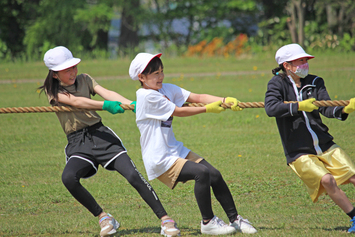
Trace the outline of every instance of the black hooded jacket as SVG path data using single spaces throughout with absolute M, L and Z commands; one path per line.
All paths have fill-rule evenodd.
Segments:
M 276 117 L 276 121 L 283 145 L 285 155 L 287 160 L 287 164 L 291 163 L 299 157 L 306 154 L 320 154 L 330 148 L 334 144 L 333 138 L 328 132 L 328 127 L 321 121 L 320 113 L 326 117 L 331 118 L 336 118 L 343 121 L 347 119 L 348 114 L 342 114 L 343 106 L 325 107 L 321 107 L 317 110 L 310 112 L 298 111 L 298 103 L 284 103 L 284 101 L 302 101 L 310 98 L 314 98 L 318 101 L 323 100 L 330 100 L 330 99 L 322 78 L 310 74 L 301 79 L 301 87 L 298 89 L 293 80 L 288 77 L 283 78 L 278 75 L 273 77 L 269 82 L 267 87 L 267 91 L 265 95 L 265 108 L 266 112 L 269 117 Z

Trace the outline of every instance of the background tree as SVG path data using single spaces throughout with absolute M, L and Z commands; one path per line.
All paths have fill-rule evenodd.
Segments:
M 124 1 L 120 2 L 121 12 L 121 22 L 119 39 L 118 46 L 120 53 L 126 54 L 133 49 L 138 46 L 139 42 L 138 34 L 139 26 L 138 28 L 140 16 L 143 12 L 140 12 L 140 0 L 130 0 L 128 1 Z
M 107 56 L 108 40 L 108 35 L 111 25 L 111 20 L 118 17 L 121 21 L 120 32 L 118 43 L 119 51 L 124 54 L 137 50 L 145 50 L 146 41 L 152 42 L 156 50 L 174 49 L 178 54 L 184 53 L 189 45 L 204 41 L 210 42 L 216 37 L 223 39 L 225 44 L 240 33 L 248 34 L 248 43 L 254 49 L 263 50 L 264 46 L 278 47 L 283 44 L 294 42 L 315 49 L 355 50 L 355 3 L 351 0 L 223 0 L 109 0 L 0 0 L 0 57 L 14 60 L 18 58 L 29 59 L 40 59 L 49 48 L 59 45 L 65 45 L 75 53 L 85 52 L 94 57 L 98 51 L 101 56 Z
M 28 57 L 32 58 L 36 58 L 52 47 L 63 45 L 69 48 L 74 52 L 78 52 L 89 48 L 92 38 L 86 28 L 83 28 L 81 24 L 74 21 L 74 17 L 77 13 L 77 9 L 83 9 L 87 3 L 85 0 L 41 0 L 37 8 L 37 18 L 30 22 L 30 25 L 26 31 L 26 35 L 24 39 L 24 45 L 25 43 Z
M 288 2 L 288 4 L 286 8 L 287 11 L 290 16 L 287 20 L 287 24 L 291 35 L 292 41 L 292 42 L 297 43 L 304 47 L 304 38 L 305 40 L 304 29 L 305 23 L 306 17 L 305 19 L 307 5 L 308 3 L 304 0 L 293 0 Z
M 315 8 L 320 9 L 319 14 L 325 14 L 327 21 L 326 21 L 329 34 L 334 34 L 343 35 L 343 33 L 348 32 L 353 34 L 354 32 L 355 24 L 354 26 L 355 20 L 354 22 L 355 16 L 355 5 L 353 1 L 349 0 L 338 1 L 328 0 L 321 1 L 317 1 Z
M 91 41 L 89 44 L 90 49 L 95 49 L 95 48 L 107 50 L 108 34 L 110 27 L 111 21 L 114 15 L 113 6 L 113 1 L 108 1 L 102 0 L 100 1 L 88 1 L 84 8 L 80 9 L 80 8 L 76 10 L 76 14 L 74 17 L 74 22 L 78 23 L 82 26 L 80 31 L 88 31 L 91 36 Z
M 257 22 L 255 15 L 257 11 L 257 2 L 252 0 L 248 1 L 238 0 L 220 0 L 218 1 L 212 0 L 155 0 L 153 1 L 148 1 L 147 7 L 151 13 L 149 18 L 145 21 L 150 32 L 148 37 L 157 41 L 162 41 L 165 46 L 170 45 L 167 41 L 172 42 L 179 48 L 187 48 L 188 45 L 196 43 L 202 40 L 211 40 L 215 37 L 221 37 L 227 40 L 240 33 L 249 33 L 251 26 L 256 26 Z M 182 28 L 176 29 L 177 24 Z
M 7 47 L 1 50 L 4 55 L 9 54 L 12 60 L 24 53 L 24 47 L 23 40 L 25 36 L 26 32 L 26 27 L 28 26 L 28 22 L 36 18 L 36 7 L 40 0 L 30 0 L 26 1 L 16 0 L 0 0 L 0 39 L 5 43 Z

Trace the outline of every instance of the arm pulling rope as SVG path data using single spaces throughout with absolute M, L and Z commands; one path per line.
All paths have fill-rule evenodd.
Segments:
M 87 109 L 81 109 L 73 107 L 63 106 L 44 106 L 42 107 L 20 107 L 4 108 L 0 108 L 0 114 L 13 113 L 26 113 L 47 112 L 62 112 L 85 111 L 91 111 Z M 349 100 L 340 100 L 336 101 L 327 100 L 327 101 L 323 100 L 321 101 L 317 101 L 313 102 L 316 106 L 320 107 L 339 106 L 345 106 L 349 104 Z M 244 108 L 264 108 L 264 102 L 238 102 L 239 107 Z M 182 106 L 195 107 L 202 107 L 206 105 L 202 103 L 187 103 Z M 124 104 L 119 105 L 125 110 L 133 110 L 135 105 Z M 224 103 L 221 105 L 226 108 L 230 108 L 232 105 Z M 283 103 L 296 103 L 296 101 L 286 101 Z M 99 111 L 103 109 L 97 109 L 94 111 Z

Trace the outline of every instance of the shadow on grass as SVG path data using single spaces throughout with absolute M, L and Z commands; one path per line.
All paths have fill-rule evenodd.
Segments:
M 160 236 L 160 228 L 154 227 L 144 227 L 146 228 L 134 229 L 118 229 L 117 233 L 113 235 L 111 236 L 113 237 L 126 236 L 142 236 L 153 235 Z M 281 231 L 287 229 L 292 231 L 292 229 L 297 230 L 304 230 L 304 227 L 298 227 L 287 228 L 281 227 L 259 227 L 257 228 L 258 232 L 258 234 L 262 234 L 263 231 Z M 343 232 L 347 232 L 347 231 L 349 227 L 339 226 L 341 227 L 330 228 L 312 227 L 306 229 L 313 230 L 325 231 L 329 232 L 336 231 Z M 200 236 L 201 234 L 200 229 L 192 228 L 183 228 L 185 229 L 180 229 L 181 231 L 181 235 L 184 236 Z M 94 235 L 98 237 L 100 236 L 98 235 Z
M 114 236 L 113 234 L 114 237 L 123 236 L 145 236 L 148 234 L 156 234 L 160 236 L 160 233 L 161 229 L 156 227 L 148 227 L 137 229 L 118 229 L 117 233 Z M 181 229 L 180 227 L 181 235 L 188 236 L 196 236 L 201 235 L 200 229 L 191 228 L 187 228 Z
M 338 226 L 340 227 L 331 228 L 313 227 L 308 227 L 305 229 L 314 230 L 321 230 L 330 232 L 335 231 L 342 231 L 347 232 L 347 231 L 350 227 L 349 225 L 348 227 L 342 226 Z M 284 230 L 286 229 L 291 230 L 293 229 L 298 230 L 303 230 L 306 228 L 301 226 L 299 227 L 292 227 L 288 228 L 282 227 L 257 227 L 258 232 L 262 231 L 263 230 L 267 231 L 268 230 L 274 231 L 279 230 Z

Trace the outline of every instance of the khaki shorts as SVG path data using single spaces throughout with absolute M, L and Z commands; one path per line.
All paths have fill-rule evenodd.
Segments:
M 355 167 L 349 156 L 337 145 L 333 145 L 333 146 L 321 155 L 305 155 L 301 156 L 291 163 L 289 165 L 305 184 L 308 192 L 313 202 L 317 201 L 319 196 L 325 191 L 324 187 L 321 184 L 321 180 L 323 176 L 329 173 L 335 178 L 337 185 L 345 184 L 349 183 L 349 179 L 355 174 Z
M 169 187 L 170 189 L 174 189 L 177 184 L 177 182 L 176 181 L 184 165 L 187 161 L 191 161 L 197 163 L 201 162 L 203 159 L 202 157 L 191 151 L 190 151 L 186 158 L 178 158 L 170 168 L 164 173 L 158 177 L 158 181 L 159 180 Z

